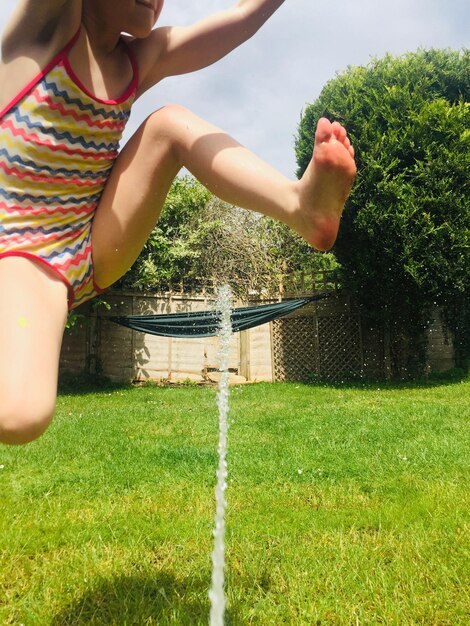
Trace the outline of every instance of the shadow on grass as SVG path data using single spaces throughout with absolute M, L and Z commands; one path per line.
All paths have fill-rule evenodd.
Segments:
M 85 374 L 86 373 L 76 374 L 65 372 L 60 375 L 59 380 L 58 391 L 59 395 L 82 395 L 93 394 L 101 392 L 111 392 L 131 388 L 131 383 L 125 383 L 112 382 L 107 378 L 102 376 Z
M 309 381 L 303 384 L 314 386 L 318 386 L 335 389 L 350 389 L 377 390 L 377 388 L 391 390 L 421 389 L 458 384 L 469 381 L 469 373 L 462 369 L 458 368 L 439 373 L 433 373 L 424 378 L 418 379 L 403 379 L 365 378 L 347 379 L 339 381 L 331 380 L 324 380 L 314 377 Z
M 109 393 L 114 391 L 129 390 L 137 387 L 156 388 L 160 390 L 188 387 L 193 388 L 200 388 L 206 386 L 216 386 L 212 383 L 206 385 L 195 383 L 189 384 L 185 382 L 179 383 L 168 383 L 164 381 L 153 381 L 153 380 L 134 382 L 129 381 L 125 382 L 115 382 L 104 376 L 82 373 L 76 374 L 74 373 L 64 372 L 60 374 L 58 388 L 59 395 L 68 395 L 72 396 L 77 395 L 98 394 L 101 392 Z
M 355 379 L 348 379 L 340 381 L 324 380 L 314 377 L 310 381 L 297 382 L 293 381 L 269 383 L 261 382 L 253 386 L 271 386 L 275 385 L 282 386 L 303 385 L 307 387 L 319 387 L 344 390 L 348 389 L 375 390 L 394 390 L 421 389 L 458 384 L 469 381 L 469 373 L 462 369 L 457 368 L 441 373 L 432 374 L 426 378 L 417 380 Z M 62 373 L 59 380 L 59 395 L 82 395 L 108 393 L 115 391 L 131 389 L 136 386 L 129 382 L 112 382 L 106 377 L 94 375 Z M 148 387 L 155 387 L 161 390 L 173 388 L 176 386 L 149 381 L 139 386 Z M 189 386 L 194 389 L 194 384 Z M 177 386 L 186 387 L 182 384 Z
M 192 626 L 208 624 L 209 602 L 207 592 L 207 580 L 197 577 L 180 581 L 170 574 L 160 572 L 151 577 L 147 574 L 137 575 L 123 575 L 115 578 L 99 580 L 83 595 L 53 617 L 50 626 L 114 626 L 131 625 L 142 626 L 146 624 L 153 625 L 165 625 Z M 226 613 L 226 626 L 244 626 L 235 609 Z

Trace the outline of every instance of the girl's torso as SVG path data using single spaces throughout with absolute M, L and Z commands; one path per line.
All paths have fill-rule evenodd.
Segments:
M 70 301 L 77 304 L 95 293 L 91 259 L 91 224 L 103 189 L 119 150 L 119 143 L 134 100 L 138 82 L 137 67 L 125 43 L 120 44 L 126 62 L 131 68 L 131 79 L 114 98 L 99 98 L 81 80 L 87 76 L 76 76 L 72 62 L 84 34 L 81 28 L 58 54 L 17 92 L 0 112 L 0 256 L 18 255 L 40 260 L 59 274 L 69 287 Z

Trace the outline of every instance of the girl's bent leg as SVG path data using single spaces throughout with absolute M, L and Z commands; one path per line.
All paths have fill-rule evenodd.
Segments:
M 267 215 L 285 223 L 296 231 L 312 245 L 320 249 L 328 249 L 334 243 L 343 207 L 352 185 L 355 173 L 354 152 L 345 131 L 339 124 L 323 119 L 318 124 L 312 161 L 301 181 L 290 181 L 222 131 L 181 107 L 172 104 L 155 112 L 142 125 L 124 148 L 116 161 L 104 191 L 95 217 L 92 231 L 95 278 L 98 285 L 105 289 L 127 271 L 139 254 L 157 220 L 171 184 L 181 167 L 185 167 L 214 194 L 229 203 Z
M 15 257 L 0 258 L 0 442 L 8 444 L 23 444 L 33 440 L 44 432 L 51 420 L 54 413 L 57 389 L 58 369 L 61 342 L 67 316 L 67 290 L 65 284 L 46 269 L 27 259 Z

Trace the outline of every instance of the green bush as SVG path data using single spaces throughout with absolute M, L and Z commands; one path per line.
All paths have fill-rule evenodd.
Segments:
M 392 339 L 392 356 L 395 375 L 417 375 L 423 370 L 426 353 L 425 330 L 429 321 L 431 308 L 437 305 L 443 307 L 445 319 L 453 335 L 458 366 L 465 366 L 470 351 L 468 285 L 470 281 L 468 175 L 470 168 L 470 123 L 469 86 L 470 68 L 468 51 L 437 50 L 421 51 L 398 58 L 388 55 L 366 67 L 351 67 L 327 84 L 316 102 L 308 106 L 299 125 L 296 148 L 300 176 L 308 165 L 316 122 L 322 116 L 338 120 L 346 126 L 356 149 L 358 178 L 344 214 L 335 252 L 342 266 L 342 281 L 355 295 L 367 315 L 377 318 L 387 325 Z

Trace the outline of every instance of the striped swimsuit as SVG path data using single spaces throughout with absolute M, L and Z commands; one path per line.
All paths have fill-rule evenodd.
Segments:
M 101 100 L 89 93 L 75 75 L 68 62 L 68 54 L 79 37 L 79 32 L 34 80 L 30 82 L 0 114 L 0 258 L 10 256 L 22 256 L 46 265 L 67 284 L 70 310 L 103 291 L 95 283 L 93 273 L 91 235 L 92 221 L 104 187 L 118 153 L 119 144 L 135 95 L 138 82 L 136 63 L 130 55 L 134 76 L 125 93 L 118 100 Z

